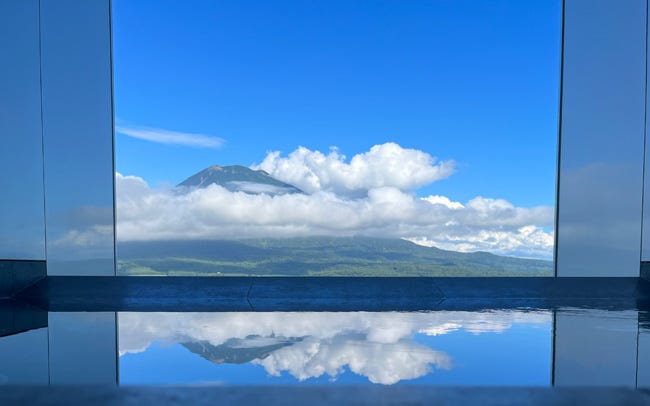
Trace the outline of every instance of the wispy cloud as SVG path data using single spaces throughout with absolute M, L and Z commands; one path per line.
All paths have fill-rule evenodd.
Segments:
M 118 125 L 115 131 L 126 136 L 153 142 L 171 145 L 178 145 L 199 148 L 210 148 L 214 149 L 219 148 L 225 143 L 224 139 L 217 137 L 201 134 L 173 131 L 157 128 L 136 126 Z

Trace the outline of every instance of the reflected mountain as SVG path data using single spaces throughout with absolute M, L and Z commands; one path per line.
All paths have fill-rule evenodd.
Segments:
M 211 362 L 219 364 L 223 363 L 238 364 L 247 363 L 257 359 L 263 359 L 267 357 L 274 351 L 303 340 L 299 338 L 265 337 L 257 336 L 249 336 L 243 339 L 235 338 L 227 340 L 225 343 L 216 346 L 205 340 L 193 342 L 181 343 L 185 348 Z

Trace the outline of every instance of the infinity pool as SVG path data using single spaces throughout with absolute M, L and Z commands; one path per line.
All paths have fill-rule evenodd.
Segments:
M 123 384 L 344 384 L 495 384 L 546 385 L 550 383 L 552 316 L 550 312 L 495 311 L 482 313 L 459 312 L 383 313 L 221 313 L 217 314 L 185 313 L 124 313 L 119 315 L 120 379 Z
M 0 336 L 0 384 L 35 384 L 102 383 L 128 385 L 429 385 L 568 386 L 576 385 L 650 387 L 650 331 L 648 312 L 635 310 L 615 311 L 587 309 L 519 310 L 403 312 L 261 312 L 228 313 L 74 312 L 44 313 L 41 327 Z

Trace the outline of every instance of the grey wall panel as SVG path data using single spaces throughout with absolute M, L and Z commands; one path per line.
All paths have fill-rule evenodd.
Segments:
M 0 0 L 0 144 L 0 255 L 0 259 L 22 259 L 45 260 L 45 233 L 43 199 L 43 178 L 40 75 L 39 31 L 38 0 Z
M 116 314 L 112 312 L 85 312 L 77 313 L 50 313 L 48 322 L 49 328 L 50 384 L 94 384 L 117 385 L 117 347 Z
M 586 310 L 573 312 L 560 312 L 556 313 L 554 359 L 554 382 L 556 386 L 619 386 L 636 387 L 637 348 L 638 316 L 637 311 L 621 311 L 611 312 L 599 310 Z
M 113 158 L 110 5 L 108 0 L 41 0 L 43 124 L 44 133 L 47 257 L 49 275 L 114 275 L 115 266 L 114 261 Z
M 646 63 L 646 0 L 566 0 L 564 20 L 564 46 L 557 240 L 557 276 L 639 276 L 642 201 Z

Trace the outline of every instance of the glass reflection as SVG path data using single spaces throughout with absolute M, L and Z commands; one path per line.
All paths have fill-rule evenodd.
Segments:
M 638 353 L 637 357 L 638 359 L 637 378 L 637 387 L 644 388 L 650 388 L 650 312 L 647 311 L 639 312 L 639 325 L 638 348 Z
M 25 384 L 117 384 L 130 385 L 363 385 L 367 384 L 537 386 L 616 386 L 650 388 L 650 317 L 646 311 L 610 311 L 586 309 L 562 309 L 555 311 L 420 312 L 244 313 L 120 313 L 118 324 L 114 312 L 50 313 L 46 328 L 36 316 L 31 330 L 18 329 L 10 317 L 0 317 L 0 328 L 8 334 L 0 337 L 0 385 Z M 119 352 L 115 329 L 119 324 Z
M 557 276 L 639 276 L 639 271 L 642 202 L 646 66 L 646 1 L 638 0 L 617 3 L 615 8 L 610 0 L 574 0 L 565 2 L 564 33 L 564 52 L 559 187 L 558 195 Z
M 561 1 L 500 0 L 497 7 L 490 1 L 331 1 L 321 4 L 299 0 L 255 1 L 250 3 L 199 1 L 155 4 L 116 0 L 112 2 L 115 61 L 117 270 L 120 275 L 199 276 L 553 276 L 555 174 L 560 42 Z
M 370 383 L 388 385 L 401 383 L 478 385 L 493 384 L 524 385 L 548 385 L 550 381 L 550 350 L 552 317 L 550 312 L 526 312 L 497 311 L 483 313 L 461 312 L 404 313 L 196 313 L 123 313 L 119 314 L 120 374 L 122 384 L 176 384 L 180 383 L 207 384 L 357 384 Z
M 8 335 L 0 338 L 0 385 L 23 384 L 49 384 L 49 372 L 48 347 L 47 343 L 48 337 L 48 328 L 40 328 L 16 334 Z
M 2 144 L 0 148 L 0 189 L 2 193 L 0 200 L 0 259 L 26 259 L 41 260 L 45 259 L 45 225 L 43 203 L 43 175 L 41 111 L 38 1 L 34 0 L 0 1 L 0 53 L 3 61 L 0 65 L 0 139 Z
M 116 362 L 117 352 L 115 312 L 68 312 L 66 313 L 49 313 L 48 351 L 49 355 L 50 384 L 90 384 L 117 385 L 117 367 Z
M 576 309 L 570 309 L 557 312 L 555 324 L 555 386 L 625 386 L 632 387 L 636 386 L 637 359 L 638 311 L 607 311 Z
M 45 174 L 48 275 L 114 275 L 113 162 L 113 135 L 109 1 L 62 0 L 40 2 L 40 9 L 42 48 L 41 54 L 43 67 L 42 77 L 43 139 Z

